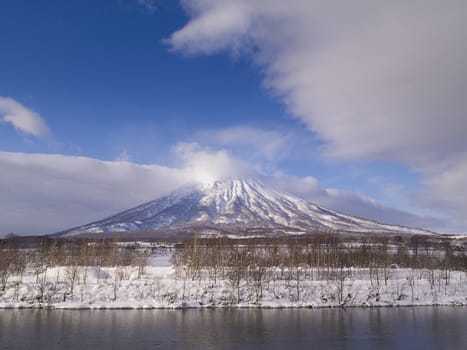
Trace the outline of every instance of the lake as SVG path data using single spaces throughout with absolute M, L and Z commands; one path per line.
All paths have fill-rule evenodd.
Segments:
M 402 308 L 377 308 L 369 309 L 359 308 L 337 309 L 223 309 L 201 310 L 197 309 L 179 310 L 107 310 L 103 311 L 31 310 L 0 310 L 0 349 L 125 349 L 129 350 L 144 349 L 349 349 L 425 349 L 461 350 L 467 348 L 467 307 L 406 307 Z

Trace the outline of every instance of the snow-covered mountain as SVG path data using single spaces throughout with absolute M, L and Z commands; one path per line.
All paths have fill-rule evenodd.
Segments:
M 315 231 L 355 232 L 362 233 L 368 232 L 398 234 L 432 234 L 431 232 L 419 229 L 383 224 L 338 213 L 334 211 L 325 209 L 297 197 L 266 188 L 262 182 L 256 179 L 240 180 L 233 179 L 214 182 L 208 185 L 201 185 L 186 187 L 171 194 L 112 216 L 102 220 L 61 232 L 60 235 L 65 236 L 87 235 L 111 232 L 146 231 L 174 232 L 178 234 L 198 232 L 205 234 L 214 234 L 219 233 L 245 235 L 258 234 L 262 235 L 283 233 L 300 234 Z

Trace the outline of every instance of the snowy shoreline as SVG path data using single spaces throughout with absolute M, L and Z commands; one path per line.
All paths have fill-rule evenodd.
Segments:
M 180 277 L 173 266 L 147 266 L 142 275 L 135 266 L 121 267 L 88 267 L 82 266 L 77 269 L 72 293 L 70 289 L 70 270 L 66 267 L 52 267 L 39 276 L 31 269 L 27 269 L 23 276 L 13 276 L 4 291 L 0 292 L 0 309 L 62 309 L 73 310 L 146 309 L 230 308 L 324 308 L 347 307 L 391 307 L 414 306 L 467 306 L 467 276 L 465 272 L 457 271 L 450 271 L 447 281 L 445 271 L 439 270 L 393 269 L 389 270 L 389 278 L 385 280 L 369 275 L 367 269 L 352 268 L 352 278 L 343 278 L 339 280 L 320 280 L 312 275 L 316 272 L 311 271 L 309 278 L 298 281 L 289 280 L 271 279 L 266 281 L 260 286 L 244 282 L 235 287 L 226 279 L 217 278 L 216 282 L 207 276 L 201 280 Z M 170 265 L 160 261 L 155 265 Z
M 38 305 L 28 305 L 2 303 L 0 306 L 0 310 L 77 310 L 101 311 L 112 310 L 202 310 L 225 309 L 235 309 L 239 310 L 244 309 L 260 309 L 269 310 L 274 309 L 278 310 L 283 309 L 333 309 L 337 308 L 346 309 L 350 309 L 395 308 L 428 307 L 467 307 L 467 304 L 426 304 L 386 305 L 372 305 L 370 306 L 360 305 L 340 306 L 342 305 L 330 306 L 318 306 L 310 305 L 288 306 L 260 306 L 256 305 L 240 306 L 202 306 L 198 307 L 194 306 L 173 306 L 169 307 L 153 306 L 123 306 L 119 307 L 109 306 L 100 306 L 96 307 L 92 305 L 82 305 L 70 306 L 54 305 L 50 306 Z

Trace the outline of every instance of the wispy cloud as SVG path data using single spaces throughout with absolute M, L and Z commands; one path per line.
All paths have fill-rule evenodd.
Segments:
M 0 122 L 10 124 L 16 129 L 24 133 L 40 137 L 48 136 L 51 132 L 43 118 L 38 114 L 11 98 L 7 97 L 0 97 Z
M 120 153 L 115 159 L 115 161 L 127 162 L 130 161 L 130 156 L 127 149 L 123 149 Z
M 272 177 L 267 177 L 265 181 L 278 189 L 308 200 L 322 206 L 345 214 L 373 220 L 378 222 L 429 229 L 440 232 L 459 232 L 462 226 L 461 223 L 450 222 L 445 218 L 416 214 L 384 205 L 379 202 L 356 191 L 343 190 L 332 188 L 323 188 L 317 179 L 311 176 L 303 177 L 290 176 L 282 173 L 281 175 Z
M 152 12 L 154 12 L 157 8 L 157 1 L 155 0 L 137 0 L 137 2 L 140 6 L 144 7 L 147 11 Z

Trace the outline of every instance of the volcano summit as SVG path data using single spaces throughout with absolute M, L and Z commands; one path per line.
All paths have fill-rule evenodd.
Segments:
M 289 194 L 281 193 L 267 187 L 260 181 L 255 179 L 241 180 L 234 179 L 213 182 L 209 184 L 187 186 L 168 195 L 93 223 L 63 231 L 57 234 L 61 236 L 90 236 L 98 234 L 113 233 L 149 232 L 179 235 L 190 234 L 196 232 L 204 234 L 254 235 L 303 234 L 319 231 L 351 233 L 412 234 L 432 234 L 431 232 L 419 229 L 380 223 L 346 215 L 326 209 Z

